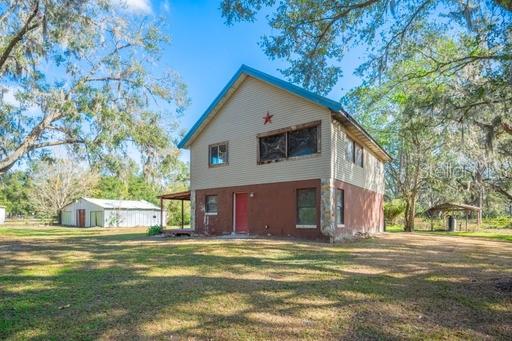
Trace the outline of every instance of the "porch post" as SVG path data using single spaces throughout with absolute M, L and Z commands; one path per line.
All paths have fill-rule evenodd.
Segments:
M 181 203 L 181 229 L 185 228 L 184 227 L 184 201 L 182 198 Z
M 163 199 L 164 198 L 160 197 L 160 226 L 163 230 Z

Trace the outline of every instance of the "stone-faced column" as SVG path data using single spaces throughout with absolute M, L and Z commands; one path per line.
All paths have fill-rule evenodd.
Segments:
M 335 191 L 333 179 L 328 179 L 321 179 L 321 183 L 320 190 L 321 194 L 320 207 L 320 228 L 322 233 L 330 238 L 331 243 L 334 242 L 335 232 Z

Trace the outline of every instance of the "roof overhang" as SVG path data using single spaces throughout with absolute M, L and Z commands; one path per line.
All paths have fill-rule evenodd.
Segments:
M 332 111 L 333 118 L 340 122 L 345 128 L 351 136 L 361 142 L 377 156 L 381 161 L 386 162 L 391 161 L 392 157 L 382 148 L 360 124 L 349 114 L 342 109 L 338 111 Z
M 191 192 L 189 191 L 185 191 L 181 192 L 169 193 L 158 196 L 158 198 L 162 199 L 163 200 L 190 200 L 191 194 Z

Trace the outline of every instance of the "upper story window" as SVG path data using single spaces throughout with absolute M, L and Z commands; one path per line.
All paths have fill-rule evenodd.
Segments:
M 320 121 L 282 129 L 276 131 L 258 135 L 258 149 L 259 147 L 258 163 L 266 163 L 295 157 L 299 157 L 320 153 Z
M 228 142 L 220 142 L 222 143 L 218 143 L 210 145 L 209 146 L 209 166 L 212 167 L 224 165 L 228 165 Z
M 360 167 L 364 167 L 364 156 L 363 147 L 351 139 L 347 137 L 347 141 L 345 149 L 345 159 L 350 162 L 354 163 Z

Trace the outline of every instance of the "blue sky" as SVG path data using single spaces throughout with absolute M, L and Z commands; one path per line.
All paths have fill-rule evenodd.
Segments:
M 239 23 L 232 26 L 225 25 L 219 9 L 220 0 L 171 1 L 128 0 L 130 6 L 149 15 L 160 15 L 166 19 L 168 26 L 168 32 L 172 40 L 170 46 L 165 49 L 162 62 L 180 73 L 188 87 L 191 104 L 186 110 L 181 120 L 181 128 L 187 130 L 192 126 L 237 70 L 242 63 L 278 77 L 283 78 L 277 69 L 286 67 L 285 61 L 272 61 L 264 54 L 258 45 L 261 36 L 265 34 L 271 34 L 264 15 L 260 16 L 259 20 L 253 23 Z M 360 57 L 364 57 L 364 51 L 358 50 L 348 55 L 343 61 L 344 76 L 328 96 L 338 101 L 346 91 L 359 84 L 359 79 L 353 76 L 353 71 L 361 61 Z M 185 151 L 182 158 L 188 160 L 188 155 Z

